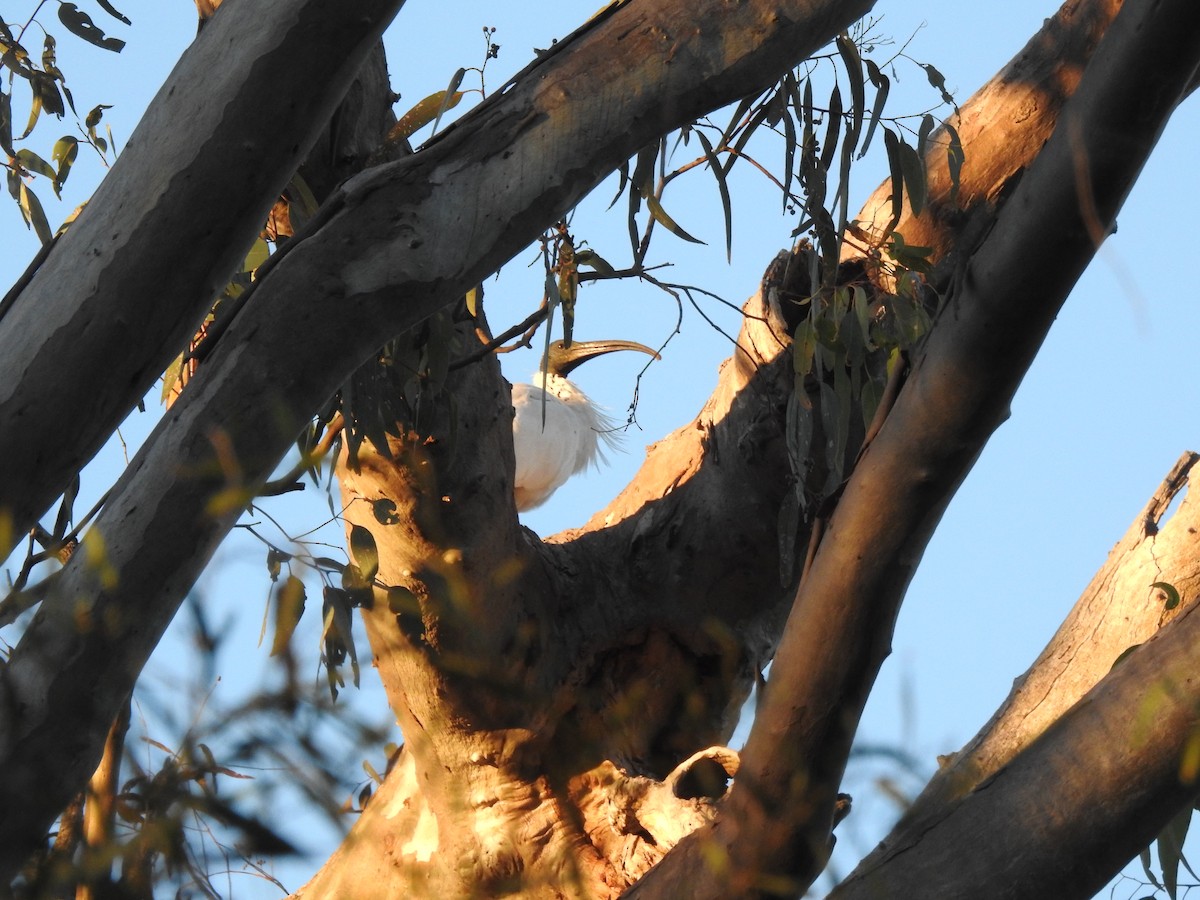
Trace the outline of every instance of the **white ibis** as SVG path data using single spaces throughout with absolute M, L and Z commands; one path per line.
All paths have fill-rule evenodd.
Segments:
M 543 504 L 568 478 L 603 459 L 600 438 L 611 448 L 618 440 L 614 422 L 566 376 L 580 364 L 597 356 L 619 350 L 637 350 L 658 358 L 658 354 L 647 346 L 631 341 L 610 340 L 606 341 L 574 342 L 568 349 L 560 340 L 550 344 L 544 368 L 534 375 L 535 384 L 516 384 L 512 386 L 512 400 L 515 411 L 513 430 L 516 465 L 514 492 L 517 509 L 522 512 Z

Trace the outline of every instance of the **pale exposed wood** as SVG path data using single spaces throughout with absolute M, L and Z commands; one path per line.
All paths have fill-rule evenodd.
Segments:
M 701 3 L 666 0 L 617 6 L 533 65 L 528 72 L 416 156 L 363 173 L 337 193 L 314 227 L 274 267 L 115 488 L 94 529 L 105 538 L 105 570 L 89 569 L 83 552 L 64 568 L 57 595 L 45 601 L 3 673 L 0 713 L 0 803 L 8 812 L 0 823 L 2 874 L 11 872 L 66 800 L 66 785 L 78 784 L 97 760 L 107 725 L 186 591 L 237 517 L 243 499 L 267 478 L 303 422 L 379 344 L 462 295 L 587 193 L 606 173 L 658 135 L 748 93 L 766 88 L 795 63 L 869 8 L 871 2 Z M 70 305 L 80 303 L 88 279 L 71 280 L 79 250 L 63 242 L 44 267 Z M 244 3 L 216 14 L 196 46 L 217 38 Z M 99 422 L 104 416 L 74 419 L 50 401 L 57 425 L 69 421 L 76 447 L 81 422 Z M 149 383 L 158 369 L 141 359 L 124 383 Z M 124 333 L 97 341 L 105 358 L 129 344 Z M 114 271 L 136 268 L 158 245 L 130 255 Z M 181 344 L 203 306 L 176 326 Z M 232 264 L 237 255 L 226 239 L 214 253 Z M 308 62 L 303 42 L 288 49 L 293 61 Z M 27 784 L 47 786 L 29 803 Z M 80 634 L 80 615 L 99 626 Z M 59 368 L 44 382 L 70 380 Z M 12 400 L 30 411 L 24 389 Z M 83 458 L 70 450 L 66 468 Z M 74 357 L 60 348 L 55 363 Z
M 879 434 L 850 477 L 794 605 L 742 759 L 741 771 L 714 824 L 696 831 L 629 893 L 637 898 L 676 897 L 685 878 L 715 852 L 729 858 L 726 874 L 691 892 L 694 898 L 791 895 L 810 884 L 824 864 L 837 788 L 860 712 L 888 649 L 898 607 L 928 539 L 949 500 L 991 434 L 1007 415 L 1008 403 L 1074 281 L 1096 251 L 1095 223 L 1104 234 L 1170 115 L 1185 94 L 1200 57 L 1200 10 L 1182 0 L 1177 3 L 1127 3 L 1108 31 L 1071 102 L 1071 128 L 1058 128 L 1008 196 L 1005 210 L 955 278 L 934 329 L 913 360 L 912 371 Z M 1139 63 L 1150 53 L 1170 58 L 1171 64 L 1148 68 Z M 916 895 L 925 888 L 915 882 L 896 889 L 900 896 Z M 945 896 L 971 894 L 966 878 Z M 1114 855 L 1103 862 L 1115 872 L 1125 860 Z M 1163 823 L 1177 810 L 1167 807 L 1154 810 Z M 1020 835 L 1005 835 L 1020 846 Z
M 897 229 L 908 244 L 928 246 L 944 271 L 958 265 L 985 235 L 1027 166 L 1034 160 L 1058 122 L 1059 113 L 1074 92 L 1091 55 L 1123 4 L 1122 0 L 1088 0 L 1063 4 L 1012 60 L 948 119 L 967 149 L 957 196 L 952 197 L 952 184 L 946 158 L 949 136 L 944 128 L 937 129 L 930 138 L 932 148 L 925 159 L 928 201 L 922 216 L 914 216 L 906 200 Z M 880 185 L 859 211 L 857 220 L 867 230 L 878 235 L 889 222 L 892 206 L 890 180 Z M 847 241 L 842 254 L 849 258 L 862 251 L 861 242 Z
M 628 896 L 744 897 L 795 893 L 815 874 L 827 850 L 836 786 L 856 718 L 886 646 L 897 604 L 942 508 L 991 431 L 1077 270 L 1095 248 L 1072 192 L 1080 145 L 1093 155 L 1096 208 L 1108 221 L 1194 68 L 1197 14 L 1177 0 L 1142 21 L 1145 34 L 1116 31 L 1117 58 L 1087 76 L 1077 145 L 1052 144 L 1021 178 L 984 174 L 973 221 L 940 219 L 934 235 L 943 254 L 987 233 L 975 259 L 955 271 L 949 308 L 840 503 L 800 595 L 740 776 L 729 796 L 682 797 L 683 771 L 668 768 L 709 735 L 722 736 L 742 691 L 774 649 L 792 585 L 780 585 L 775 513 L 788 476 L 780 431 L 791 375 L 785 329 L 755 297 L 742 342 L 697 421 L 657 445 L 635 482 L 584 528 L 543 543 L 518 527 L 512 505 L 508 398 L 491 360 L 455 382 L 465 455 L 449 445 L 445 421 L 430 440 L 399 442 L 400 465 L 369 452 L 343 477 L 348 523 L 371 529 L 381 552 L 378 590 L 365 617 L 376 663 L 409 743 L 345 843 L 299 897 L 494 897 L 521 887 L 523 897 L 617 896 L 658 862 Z M 68 784 L 94 756 L 106 712 L 129 686 L 192 579 L 302 422 L 380 342 L 449 303 L 594 184 L 606 168 L 673 123 L 769 81 L 851 11 L 849 4 L 715 4 L 711 12 L 628 4 L 584 31 L 420 155 L 361 175 L 336 194 L 319 221 L 275 267 L 117 488 L 99 526 L 107 541 L 104 570 L 74 560 L 4 672 L 0 740 L 0 857 L 11 866 L 63 799 L 48 774 Z M 993 771 L 1020 746 L 1029 749 L 938 825 L 927 847 L 879 870 L 885 889 L 919 897 L 986 821 L 990 838 L 1029 835 L 1033 852 L 1058 854 L 1067 835 L 1030 826 L 1027 815 L 1064 754 L 1112 763 L 1096 732 L 1131 745 L 1131 722 L 1116 715 L 1157 675 L 1187 676 L 1197 664 L 1192 608 L 1033 745 L 1040 710 L 1057 714 L 1128 633 L 1118 625 L 1088 654 L 1091 675 L 1036 669 L 1014 703 L 1073 684 L 1051 705 L 1028 707 L 1029 731 L 979 753 Z M 1135 783 L 1077 851 L 1094 873 L 1113 856 L 1110 832 L 1122 827 L 1120 853 L 1142 840 L 1185 793 L 1164 778 L 1194 706 L 1184 691 L 1165 705 L 1155 754 L 1117 759 L 1119 777 Z M 1102 144 L 1137 90 L 1155 97 L 1120 133 L 1136 142 L 1108 153 Z M 684 766 L 733 771 L 733 755 L 718 747 Z M 382 496 L 399 503 L 400 522 L 383 528 L 369 504 Z M 615 40 L 643 67 L 607 71 Z M 987 234 L 1001 200 L 1026 213 Z M 1147 54 L 1146 40 L 1170 62 L 1151 71 L 1129 63 Z M 45 799 L 17 808 L 30 778 L 47 786 Z M 630 87 L 670 82 L 670 94 L 632 97 Z M 1024 873 L 1038 889 L 1051 882 L 1041 858 Z M 732 660 L 699 694 L 700 670 Z M 1166 559 L 1168 523 L 1151 558 Z M 615 108 L 637 126 L 610 128 Z M 989 96 L 1001 108 L 1027 94 Z M 983 874 L 1005 871 L 996 851 Z M 1079 78 L 1064 66 L 1064 96 Z M 1089 811 L 1075 795 L 1074 823 Z M 1028 286 L 1034 259 L 1040 294 Z

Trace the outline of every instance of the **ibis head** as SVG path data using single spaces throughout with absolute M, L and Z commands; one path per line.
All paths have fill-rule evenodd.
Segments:
M 583 362 L 603 354 L 620 350 L 637 350 L 658 358 L 658 354 L 647 346 L 631 341 L 610 340 L 572 343 L 568 348 L 561 341 L 552 343 L 543 366 L 534 376 L 534 383 L 513 385 L 512 398 L 515 414 L 513 427 L 516 464 L 514 491 L 517 509 L 522 511 L 534 508 L 545 502 L 568 478 L 603 459 L 600 439 L 613 448 L 618 438 L 614 423 L 566 376 Z

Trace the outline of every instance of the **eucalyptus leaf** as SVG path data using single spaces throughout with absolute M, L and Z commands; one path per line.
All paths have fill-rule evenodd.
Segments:
M 97 0 L 98 5 L 106 12 L 126 25 L 132 25 L 131 20 L 113 7 L 109 0 Z
M 851 123 L 848 127 L 845 140 L 849 152 L 852 152 L 857 143 L 861 130 L 865 107 L 865 89 L 862 60 L 854 42 L 847 35 L 839 35 L 835 41 L 848 77 L 851 95 Z
M 106 36 L 102 29 L 96 26 L 89 15 L 79 10 L 75 3 L 67 2 L 60 2 L 58 9 L 58 16 L 66 28 L 78 37 L 100 48 L 114 52 L 119 52 L 125 47 L 125 41 L 115 38 Z
M 862 159 L 866 154 L 878 125 L 890 90 L 890 80 L 881 72 L 876 64 L 870 60 L 864 60 L 870 78 L 876 89 L 875 99 L 867 128 L 867 132 L 859 149 L 858 158 Z
M 1164 610 L 1172 610 L 1179 606 L 1181 599 L 1180 593 L 1176 587 L 1169 583 L 1160 581 L 1152 584 L 1151 587 L 1160 591 L 1165 595 Z
M 379 571 L 379 552 L 373 535 L 369 530 L 359 525 L 352 525 L 349 543 L 352 556 L 361 571 L 363 579 L 367 582 L 373 581 Z
M 705 242 L 693 236 L 676 223 L 665 210 L 657 198 L 652 195 L 645 197 L 647 207 L 654 219 L 664 226 L 673 234 L 691 243 L 704 244 Z
M 702 131 L 697 130 L 696 134 L 704 150 L 709 167 L 717 182 L 718 190 L 722 205 L 725 227 L 727 261 L 731 261 L 732 235 L 732 218 L 731 197 L 725 173 L 718 159 L 710 142 Z M 792 159 L 790 152 L 792 148 L 789 143 L 786 176 L 790 183 Z M 785 182 L 785 203 L 786 201 L 787 188 Z M 790 117 L 785 117 L 785 121 L 790 121 Z
M 304 611 L 306 600 L 306 590 L 302 581 L 294 576 L 289 576 L 276 592 L 276 599 L 275 631 L 270 656 L 276 656 L 287 648 Z

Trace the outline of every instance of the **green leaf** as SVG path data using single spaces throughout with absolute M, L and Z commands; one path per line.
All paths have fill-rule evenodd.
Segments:
M 949 174 L 951 181 L 951 193 L 950 198 L 952 203 L 956 200 L 960 184 L 961 171 L 965 159 L 965 155 L 960 136 L 954 127 L 946 122 L 944 127 L 949 139 L 947 150 L 947 162 Z
M 840 90 L 835 83 L 830 95 L 827 117 L 827 126 L 820 159 L 821 165 L 828 173 L 830 169 L 838 146 L 843 119 L 843 108 Z
M 276 582 L 281 572 L 281 566 L 283 562 L 289 559 L 288 555 L 273 547 L 268 550 L 266 563 L 269 576 L 272 582 Z
M 1178 873 L 1180 862 L 1184 862 L 1182 851 L 1192 816 L 1193 811 L 1189 806 L 1172 819 L 1158 836 L 1157 843 L 1159 862 L 1164 887 L 1172 900 L 1178 900 Z
M 629 165 L 627 159 L 618 169 L 619 181 L 617 190 L 607 209 L 611 209 L 620 198 L 629 183 Z
M 1110 668 L 1114 668 L 1134 652 L 1141 644 L 1139 643 L 1126 648 L 1117 656 Z
M 927 64 L 920 64 L 925 71 L 930 85 L 940 92 L 942 100 L 947 104 L 954 105 L 954 99 L 946 89 L 944 76 L 933 65 Z
M 322 638 L 324 645 L 323 656 L 327 671 L 327 677 L 333 698 L 337 696 L 336 684 L 343 684 L 338 668 L 349 658 L 351 662 L 353 682 L 357 688 L 359 681 L 359 670 L 352 630 L 351 606 L 346 592 L 327 586 L 323 593 L 323 627 Z
M 798 532 L 803 520 L 803 486 L 797 482 L 785 493 L 778 516 L 777 525 L 777 533 L 780 569 L 780 580 L 782 585 L 789 585 L 793 580 L 798 549 L 796 545 Z
M 465 69 L 460 67 L 453 75 L 447 88 L 443 93 L 443 98 L 432 127 L 432 133 L 436 134 L 441 119 L 447 111 L 457 105 L 463 95 L 458 89 L 465 75 Z
M 696 134 L 705 152 L 706 159 L 717 183 L 724 215 L 727 255 L 727 261 L 731 261 L 732 235 L 732 225 L 731 198 L 725 174 L 710 142 L 702 131 L 697 130 Z M 788 146 L 789 151 L 786 174 L 790 183 L 792 163 L 791 152 L 792 146 L 790 142 Z M 787 182 L 785 182 L 785 204 L 787 191 Z M 785 117 L 785 121 L 790 121 L 790 117 Z
M 57 169 L 54 177 L 55 193 L 61 198 L 61 188 L 68 176 L 71 168 L 78 154 L 78 140 L 69 134 L 57 140 L 52 150 L 52 158 L 57 164 Z
M 285 190 L 289 200 L 289 214 L 294 230 L 299 228 L 315 215 L 320 205 L 306 180 L 297 172 L 291 178 Z
M 372 608 L 374 592 L 371 582 L 367 580 L 363 572 L 356 563 L 349 563 L 342 568 L 341 575 L 341 589 L 340 593 L 348 606 L 355 607 Z
M 1139 856 L 1145 873 L 1148 879 L 1155 888 L 1162 889 L 1162 886 L 1150 868 L 1151 858 L 1149 846 L 1140 852 Z
M 743 119 L 753 106 L 754 98 L 750 97 L 741 100 L 731 117 L 728 125 L 722 133 L 718 146 L 723 147 L 727 146 L 729 141 L 739 126 Z
M 795 171 L 795 154 L 800 145 L 796 129 L 796 117 L 799 116 L 803 105 L 798 84 L 793 73 L 789 71 L 784 76 L 781 89 L 787 93 L 790 101 L 792 113 L 785 112 L 783 117 L 785 148 L 785 159 L 783 173 L 784 180 L 781 200 L 783 211 L 787 212 L 792 201 L 791 185 Z
M 48 244 L 53 238 L 45 213 L 37 196 L 22 182 L 19 189 L 18 203 L 27 224 L 31 226 L 43 244 Z
M 867 132 L 859 151 L 857 158 L 861 159 L 865 156 L 878 125 L 890 90 L 890 80 L 880 71 L 875 63 L 870 60 L 865 60 L 864 62 L 871 80 L 876 89 L 875 101 L 872 108 L 871 117 L 867 128 Z
M 78 37 L 100 48 L 114 52 L 120 52 L 126 44 L 123 40 L 106 36 L 101 28 L 95 25 L 90 16 L 78 9 L 76 4 L 68 2 L 60 2 L 58 9 L 58 15 L 65 27 Z
M 97 0 L 98 5 L 106 12 L 126 25 L 132 25 L 131 20 L 115 9 L 108 0 Z
M 306 599 L 306 590 L 302 581 L 294 576 L 289 576 L 276 592 L 276 600 L 275 631 L 270 656 L 276 656 L 287 648 L 304 611 Z
M 852 122 L 847 131 L 846 140 L 848 152 L 852 152 L 856 145 L 861 130 L 865 107 L 865 88 L 862 61 L 857 48 L 853 41 L 846 35 L 839 35 L 836 40 L 838 50 L 847 73 L 850 87 L 852 108 Z
M 35 127 L 41 112 L 43 103 L 41 94 L 36 88 L 36 83 L 31 98 L 31 107 L 30 116 L 24 132 L 17 139 L 22 140 L 30 135 Z
M 243 262 L 242 272 L 252 273 L 270 257 L 270 248 L 265 240 L 260 237 L 256 239 Z
M 902 141 L 900 145 L 900 158 L 904 181 L 908 194 L 910 208 L 915 216 L 919 216 L 924 208 L 927 192 L 927 188 L 923 158 L 910 145 Z
M 847 309 L 839 321 L 838 331 L 841 342 L 845 348 L 847 363 L 856 373 L 865 360 L 867 351 L 866 340 L 866 333 L 862 328 L 855 309 Z M 849 291 L 844 287 L 839 287 L 838 291 Z
M 359 525 L 353 525 L 351 529 L 350 540 L 351 553 L 360 570 L 365 581 L 369 582 L 373 581 L 379 570 L 379 555 L 377 545 L 373 536 L 369 530 Z
M 645 197 L 647 207 L 652 217 L 665 227 L 672 233 L 686 241 L 698 244 L 704 244 L 705 242 L 696 238 L 687 232 L 672 219 L 655 196 L 652 194 Z
M 577 264 L 587 266 L 596 271 L 607 274 L 611 274 L 615 271 L 614 267 L 610 264 L 602 257 L 594 251 L 590 249 L 584 249 L 576 252 L 575 259 Z
M 844 435 L 848 429 L 848 421 L 843 424 L 841 420 L 841 403 L 838 390 L 823 379 L 819 383 L 820 411 L 822 428 L 826 444 L 824 450 L 828 474 L 822 493 L 829 497 L 841 484 L 844 466 L 845 444 Z M 844 367 L 836 367 L 835 378 L 838 371 L 844 372 Z
M 860 403 L 862 410 L 863 427 L 869 429 L 873 420 L 884 390 L 884 381 L 868 377 L 861 385 L 860 396 Z
M 112 108 L 111 105 L 101 104 L 90 110 L 85 118 L 85 125 L 90 135 L 103 118 L 103 110 Z
M 40 74 L 33 79 L 37 91 L 41 98 L 43 107 L 46 111 L 60 118 L 64 116 L 66 111 L 63 99 L 59 91 L 59 87 L 55 79 L 51 75 Z
M 388 588 L 387 599 L 389 611 L 397 615 L 409 615 L 420 616 L 421 612 L 420 603 L 415 594 L 403 587 L 395 586 Z
M 394 525 L 399 523 L 400 519 L 395 502 L 387 498 L 383 498 L 372 502 L 372 509 L 376 521 L 383 525 Z
M 920 158 L 924 159 L 927 153 L 928 148 L 927 144 L 929 136 L 935 125 L 935 121 L 931 115 L 926 113 L 922 118 L 918 133 L 918 140 L 916 150 L 917 154 Z
M 0 148 L 10 157 L 15 157 L 15 150 L 13 146 L 11 108 L 11 95 L 0 90 Z
M 1166 582 L 1155 582 L 1150 587 L 1160 590 L 1165 596 L 1164 610 L 1170 610 L 1175 609 L 1181 603 L 1181 597 L 1177 588 L 1171 584 Z
M 15 155 L 18 162 L 27 170 L 51 179 L 55 179 L 55 171 L 53 167 L 38 155 L 29 149 L 23 148 Z
M 764 102 L 759 105 L 741 130 L 732 147 L 733 151 L 728 157 L 724 169 L 727 174 L 732 166 L 740 156 L 743 149 L 759 127 L 763 124 L 776 108 L 769 102 Z
M 810 317 L 806 317 L 796 328 L 793 338 L 793 360 L 794 372 L 798 375 L 804 376 L 812 373 L 816 342 L 816 330 Z
M 933 251 L 932 247 L 924 245 L 908 245 L 904 242 L 903 235 L 899 232 L 893 232 L 887 244 L 887 252 L 898 265 L 913 272 L 928 273 L 932 270 L 931 256 Z
M 852 309 L 857 319 L 859 328 L 868 349 L 873 351 L 874 347 L 870 340 L 870 331 L 871 317 L 870 302 L 865 290 L 859 285 L 854 285 L 852 292 Z
M 659 152 L 660 142 L 655 142 L 646 146 L 639 152 L 631 178 L 633 186 L 640 197 L 645 198 L 654 194 L 654 184 L 653 178 L 654 170 L 654 164 Z
M 900 139 L 889 129 L 884 127 L 884 140 L 888 158 L 892 193 L 892 216 L 887 230 L 890 231 L 900 220 L 903 210 L 903 187 L 904 183 Z

